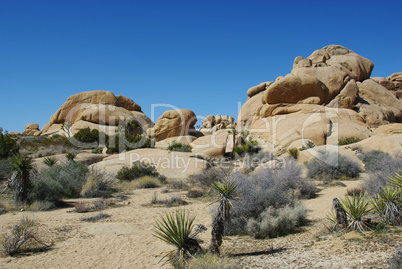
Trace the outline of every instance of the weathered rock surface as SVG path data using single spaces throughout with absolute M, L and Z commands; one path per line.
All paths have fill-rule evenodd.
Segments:
M 187 135 L 186 136 L 170 137 L 155 143 L 155 148 L 162 149 L 167 149 L 171 143 L 175 142 L 189 145 L 198 137 Z
M 208 115 L 202 122 L 203 127 L 199 130 L 206 135 L 211 134 L 222 129 L 231 129 L 235 128 L 234 118 L 230 116 L 226 115 L 218 115 L 214 116 L 212 115 Z
M 236 135 L 235 140 L 235 144 L 233 144 L 233 134 L 229 134 L 228 130 L 220 130 L 210 135 L 206 135 L 195 140 L 190 144 L 192 147 L 192 151 L 194 154 L 203 156 L 209 158 L 219 158 L 231 153 L 236 145 L 240 144 L 241 140 L 241 136 Z
M 156 142 L 163 140 L 170 137 L 184 136 L 188 135 L 190 129 L 192 130 L 194 129 L 194 125 L 197 121 L 197 118 L 193 111 L 186 109 L 178 109 L 172 110 L 165 111 L 162 115 L 156 122 L 155 126 L 147 131 L 148 135 L 154 138 Z
M 42 130 L 43 134 L 48 135 L 56 133 L 64 134 L 60 129 L 61 125 L 67 121 L 71 121 L 73 133 L 87 124 L 87 127 L 99 129 L 94 124 L 108 126 L 116 126 L 130 120 L 132 121 L 144 131 L 153 126 L 152 121 L 141 111 L 141 107 L 129 98 L 119 95 L 115 96 L 111 91 L 90 91 L 76 94 L 68 98 L 68 99 L 51 117 L 49 123 L 44 126 Z M 74 125 L 78 122 L 77 126 Z
M 130 166 L 133 162 L 140 161 L 154 165 L 159 173 L 165 176 L 169 179 L 185 179 L 189 176 L 200 172 L 207 166 L 207 162 L 198 158 L 193 157 L 194 154 L 185 152 L 171 152 L 160 149 L 138 149 L 107 157 L 102 161 L 92 165 L 92 167 L 103 169 L 107 172 L 115 174 L 124 166 Z
M 21 133 L 27 135 L 33 135 L 37 136 L 40 135 L 41 132 L 39 128 L 39 125 L 35 123 L 30 123 L 25 126 L 25 130 Z

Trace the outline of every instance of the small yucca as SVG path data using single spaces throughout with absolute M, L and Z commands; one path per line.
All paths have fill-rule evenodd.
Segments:
M 402 220 L 402 216 L 400 206 L 400 202 L 402 198 L 402 192 L 398 188 L 390 186 L 384 186 L 374 197 L 371 201 L 371 204 L 374 210 L 383 218 L 385 222 L 392 225 L 396 225 L 400 224 Z
M 175 260 L 184 267 L 187 263 L 187 260 L 192 257 L 199 252 L 201 248 L 196 240 L 192 238 L 191 232 L 192 234 L 193 225 L 195 217 L 191 217 L 187 211 L 181 210 L 177 210 L 173 212 L 168 212 L 165 216 L 156 221 L 154 233 L 154 236 L 175 247 L 176 249 L 169 252 L 165 254 L 163 258 L 167 258 L 167 261 L 171 261 Z
M 350 198 L 346 193 L 345 198 L 341 200 L 341 204 L 347 215 L 349 219 L 349 224 L 347 229 L 352 230 L 357 230 L 364 233 L 364 230 L 368 228 L 364 223 L 363 219 L 370 213 L 372 209 L 370 207 L 370 202 L 365 196 L 361 194 L 355 195 Z
M 48 157 L 44 158 L 43 163 L 50 167 L 51 167 L 57 163 L 59 161 L 54 157 Z

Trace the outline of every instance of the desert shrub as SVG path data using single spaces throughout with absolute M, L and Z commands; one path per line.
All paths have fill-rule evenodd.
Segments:
M 298 150 L 302 151 L 308 149 L 313 148 L 315 147 L 315 143 L 313 141 L 309 140 Z
M 98 143 L 99 141 L 99 131 L 95 129 L 92 129 L 92 130 L 88 127 L 83 129 L 82 129 L 75 133 L 73 137 L 78 141 L 81 142 L 86 143 L 90 143 L 94 142 Z
M 0 128 L 0 159 L 5 159 L 13 155 L 18 153 L 19 148 L 15 139 L 10 135 L 6 132 L 3 135 L 3 130 L 4 129 Z
M 205 195 L 205 192 L 201 189 L 189 189 L 186 195 L 187 197 L 192 198 L 197 198 L 201 197 Z
M 96 148 L 91 151 L 91 152 L 95 154 L 102 154 L 103 150 L 102 148 Z
M 133 163 L 131 167 L 127 167 L 125 166 L 120 169 L 117 173 L 116 178 L 123 181 L 131 181 L 139 178 L 145 176 L 159 177 L 159 173 L 157 172 L 155 167 L 153 165 L 138 161 Z
M 297 159 L 299 154 L 299 152 L 297 148 L 292 148 L 288 150 L 289 155 L 295 159 Z
M 9 159 L 0 159 L 0 181 L 5 180 L 7 179 L 11 171 L 11 168 L 9 162 L 10 162 Z
M 307 222 L 306 215 L 307 217 L 307 213 L 302 205 L 297 205 L 293 206 L 287 205 L 281 208 L 276 208 L 272 206 L 268 208 L 261 213 L 257 219 L 250 219 L 247 223 L 247 233 L 257 238 L 271 238 L 288 234 L 294 232 L 296 228 L 306 224 Z
M 380 153 L 375 153 L 375 152 L 369 155 L 379 156 L 383 156 L 378 161 L 378 163 L 370 166 L 370 168 L 366 168 L 369 170 L 368 177 L 363 183 L 363 187 L 369 195 L 374 195 L 390 182 L 390 177 L 396 173 L 401 169 L 402 165 L 402 158 L 398 156 L 398 157 L 393 158 L 388 155 Z
M 80 219 L 81 221 L 94 222 L 104 219 L 112 217 L 108 214 L 106 214 L 101 212 L 97 214 L 97 215 L 89 217 L 84 217 Z
M 350 197 L 346 194 L 344 198 L 345 199 L 341 199 L 341 204 L 348 218 L 349 224 L 347 229 L 352 230 L 357 230 L 363 233 L 368 228 L 364 221 L 364 220 L 368 215 L 372 209 L 370 207 L 370 201 L 365 196 L 361 194 Z
M 157 195 L 158 194 L 154 193 L 150 204 L 153 205 L 163 205 L 167 207 L 172 207 L 186 205 L 189 204 L 185 201 L 179 196 L 173 196 L 167 199 L 158 199 Z
M 75 158 L 77 154 L 73 152 L 68 152 L 70 153 L 66 153 L 65 156 L 67 160 L 72 162 L 73 160 L 74 162 L 74 158 Z
M 173 144 L 172 142 L 168 147 L 169 152 L 170 151 L 187 152 L 191 152 L 192 147 L 189 145 L 174 141 L 173 140 Z
M 248 177 L 240 173 L 235 173 L 230 176 L 238 184 L 239 200 L 233 201 L 232 216 L 232 220 L 230 225 L 225 226 L 225 234 L 244 234 L 248 233 L 247 226 L 249 221 L 262 220 L 261 214 L 270 207 L 279 208 L 283 208 L 287 206 L 294 207 L 294 200 L 297 196 L 295 194 L 299 196 L 303 193 L 307 196 L 314 196 L 315 192 L 315 186 L 301 177 L 301 170 L 294 162 L 290 162 L 285 168 L 279 170 L 263 169 L 255 173 Z
M 137 187 L 140 188 L 156 188 L 161 186 L 161 183 L 159 179 L 151 176 L 143 176 L 137 180 Z
M 263 164 L 271 160 L 275 160 L 277 158 L 276 157 L 273 153 L 265 151 L 259 151 L 259 152 L 248 155 L 247 156 L 246 160 L 245 158 L 246 164 L 246 166 L 248 170 L 254 170 L 258 165 Z
M 388 260 L 389 269 L 398 269 L 402 268 L 402 246 L 399 246 L 395 248 L 395 252 L 393 256 Z
M 106 137 L 106 145 L 107 149 L 106 153 L 109 154 L 118 153 L 122 152 L 126 150 L 131 150 L 139 148 L 149 148 L 153 147 L 153 140 L 148 137 L 143 135 L 137 134 L 123 134 L 125 135 L 120 135 L 110 136 Z
M 365 194 L 365 190 L 363 188 L 355 187 L 356 188 L 347 189 L 346 191 L 349 196 L 362 195 L 363 195 Z
M 402 224 L 402 191 L 400 188 L 389 185 L 383 186 L 377 194 L 375 194 L 371 201 L 371 205 L 376 212 L 382 219 L 386 223 L 393 225 L 398 225 Z
M 81 192 L 81 196 L 86 198 L 103 197 L 108 197 L 113 192 L 113 188 L 116 183 L 115 178 L 111 175 L 106 172 L 93 168 L 87 173 L 85 183 L 82 188 Z
M 17 205 L 30 202 L 29 193 L 32 187 L 30 173 L 33 168 L 33 162 L 32 158 L 22 155 L 13 155 L 10 161 L 10 166 L 13 173 L 9 181 L 9 186 L 13 193 L 14 203 Z
M 83 203 L 78 203 L 76 204 L 75 204 L 74 208 L 74 212 L 79 213 L 86 213 L 90 211 L 91 211 L 90 205 L 89 207 L 87 204 Z
M 45 248 L 49 246 L 41 241 L 38 237 L 38 223 L 33 220 L 27 217 L 21 219 L 20 222 L 15 225 L 12 229 L 11 233 L 5 236 L 1 243 L 2 247 L 2 251 L 7 255 L 11 256 L 29 249 L 37 249 L 38 247 Z
M 231 171 L 232 170 L 221 167 L 211 167 L 204 169 L 201 173 L 192 175 L 188 179 L 191 183 L 200 184 L 201 184 L 201 186 L 205 188 L 209 188 L 212 184 L 214 182 L 224 179 L 228 178 L 231 173 Z
M 43 162 L 45 162 L 43 163 L 50 167 L 56 164 L 59 161 L 54 157 L 46 157 L 48 158 L 44 158 Z
M 87 167 L 79 163 L 72 162 L 68 162 L 60 165 L 55 165 L 36 174 L 35 173 L 32 182 L 32 188 L 29 195 L 32 201 L 42 201 L 57 202 L 64 198 L 75 198 L 79 197 L 82 188 L 85 182 L 88 169 Z
M 222 256 L 214 255 L 210 253 L 205 253 L 205 254 L 197 256 L 196 259 L 193 259 L 189 261 L 188 269 L 198 269 L 202 268 L 215 269 L 238 269 L 242 268 L 241 266 L 236 259 L 231 258 L 227 256 Z
M 250 138 L 249 140 L 245 139 L 243 143 L 241 145 L 235 146 L 234 150 L 235 154 L 240 155 L 238 156 L 243 156 L 246 154 L 251 154 L 256 153 L 261 149 L 258 147 L 258 143 L 257 141 Z
M 176 190 L 184 190 L 188 189 L 188 184 L 183 180 L 178 179 L 176 180 L 170 180 L 168 183 L 168 187 L 173 189 Z
M 315 178 L 323 180 L 329 180 L 345 178 L 355 178 L 359 176 L 359 165 L 345 156 L 341 155 L 336 152 L 327 152 L 319 151 L 317 156 L 307 163 L 308 172 L 307 176 L 311 178 Z
M 64 136 L 58 135 L 54 135 L 50 137 L 41 136 L 37 137 L 23 137 L 18 140 L 21 149 L 25 149 L 27 150 L 36 152 L 42 149 L 46 149 L 46 150 L 50 149 L 53 151 L 48 155 L 53 155 L 60 152 L 64 149 L 66 150 L 76 147 L 72 144 L 71 144 L 68 138 Z M 34 157 L 42 157 L 46 155 L 36 156 Z
M 338 140 L 338 145 L 346 145 L 356 143 L 362 140 L 362 139 L 355 137 L 343 137 Z
M 359 157 L 365 165 L 366 170 L 372 172 L 382 170 L 382 166 L 383 162 L 390 162 L 393 158 L 387 153 L 378 150 L 375 150 L 371 151 L 359 154 Z

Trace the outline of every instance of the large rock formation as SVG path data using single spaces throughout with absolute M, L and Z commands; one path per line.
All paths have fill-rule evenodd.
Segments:
M 115 96 L 111 91 L 91 91 L 76 94 L 70 97 L 51 117 L 49 123 L 44 126 L 41 133 L 47 135 L 56 133 L 63 134 L 60 128 L 62 124 L 68 121 L 72 123 L 72 134 L 84 128 L 96 129 L 113 135 L 119 123 L 122 124 L 126 121 L 132 121 L 145 132 L 149 128 L 153 126 L 153 122 L 141 111 L 141 107 L 129 98 L 119 95 Z
M 30 123 L 25 126 L 25 130 L 21 133 L 27 135 L 36 135 L 34 136 L 40 135 L 41 131 L 39 129 L 39 125 L 36 123 Z
M 148 135 L 154 138 L 156 142 L 163 140 L 170 137 L 183 136 L 188 135 L 190 130 L 194 130 L 194 125 L 197 121 L 197 118 L 193 111 L 186 109 L 177 109 L 175 110 L 171 110 L 165 111 L 162 115 L 156 122 L 155 126 L 147 131 Z
M 199 130 L 205 135 L 208 135 L 222 129 L 231 129 L 235 128 L 234 118 L 230 116 L 226 115 L 219 115 L 219 114 L 215 116 L 211 115 L 208 115 L 202 122 L 203 127 Z
M 401 73 L 394 74 L 386 79 L 377 78 L 373 80 L 370 76 L 374 65 L 371 61 L 341 46 L 335 45 L 330 45 L 314 52 L 305 59 L 300 56 L 295 59 L 291 73 L 283 77 L 278 77 L 275 82 L 265 82 L 251 88 L 247 91 L 248 99 L 241 109 L 238 119 L 238 132 L 247 129 L 272 143 L 286 147 L 296 140 L 303 139 L 312 139 L 316 145 L 331 144 L 337 144 L 338 138 L 354 136 L 363 139 L 373 135 L 369 128 L 395 122 L 402 122 L 402 102 L 397 99 L 397 91 L 401 85 L 402 77 Z

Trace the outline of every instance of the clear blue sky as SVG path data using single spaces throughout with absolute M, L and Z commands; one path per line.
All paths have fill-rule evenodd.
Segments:
M 340 44 L 373 61 L 375 65 L 372 76 L 385 76 L 402 71 L 401 1 L 197 1 L 193 0 L 179 1 L 170 0 L 156 1 L 48 0 L 0 0 L 0 126 L 9 131 L 22 131 L 27 123 L 40 123 L 40 128 L 49 121 L 50 116 L 72 95 L 83 91 L 106 90 L 129 97 L 142 106 L 144 112 L 151 118 L 151 104 L 166 103 L 177 107 L 190 109 L 200 116 L 211 114 L 227 114 L 237 118 L 238 102 L 244 103 L 247 99 L 246 89 L 264 81 L 270 81 L 291 71 L 294 58 L 299 55 L 306 57 L 316 50 L 330 44 Z M 169 108 L 160 107 L 156 111 L 156 118 Z

